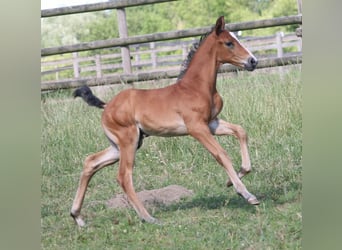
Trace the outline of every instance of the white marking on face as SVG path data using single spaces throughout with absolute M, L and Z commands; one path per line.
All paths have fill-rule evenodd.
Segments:
M 257 60 L 253 54 L 243 45 L 242 45 L 236 36 L 235 33 L 231 32 L 229 32 L 232 37 L 237 41 L 237 43 L 247 51 L 248 51 L 249 55 L 255 59 L 256 60 Z
M 238 39 L 235 34 L 234 32 L 229 32 L 232 37 L 235 38 L 238 42 Z

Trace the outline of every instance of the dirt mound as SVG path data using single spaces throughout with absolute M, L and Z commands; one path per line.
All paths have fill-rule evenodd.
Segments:
M 137 195 L 141 202 L 147 207 L 154 207 L 160 205 L 168 205 L 176 203 L 180 201 L 180 199 L 191 196 L 193 195 L 193 191 L 187 189 L 181 186 L 175 185 L 171 185 L 160 189 L 149 190 L 145 190 L 137 193 Z M 107 202 L 108 207 L 113 208 L 124 208 L 131 207 L 129 203 L 125 194 L 120 194 L 115 196 Z

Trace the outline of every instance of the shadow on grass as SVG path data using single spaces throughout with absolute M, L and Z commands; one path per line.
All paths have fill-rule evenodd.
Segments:
M 207 209 L 218 209 L 224 207 L 231 209 L 243 209 L 250 212 L 254 212 L 256 206 L 249 204 L 246 200 L 235 193 L 233 196 L 228 196 L 231 195 L 227 192 L 226 194 L 221 194 L 214 196 L 210 196 L 200 195 L 189 200 L 183 200 L 175 204 L 167 205 L 162 205 L 160 204 L 156 207 L 162 211 L 170 211 L 183 210 L 195 208 Z M 272 207 L 287 203 L 298 201 L 301 191 L 301 183 L 292 182 L 285 186 L 276 188 L 272 187 L 268 187 L 260 192 L 255 192 L 256 196 L 260 202 Z
M 216 196 L 199 196 L 195 197 L 190 200 L 184 200 L 177 203 L 166 206 L 167 205 L 161 205 L 157 207 L 162 211 L 168 211 L 185 210 L 194 208 L 198 208 L 207 210 L 216 209 L 223 207 L 235 208 L 244 209 L 248 211 L 254 211 L 254 206 L 249 205 L 244 199 L 237 195 L 233 198 L 229 198 L 228 195 L 221 194 Z

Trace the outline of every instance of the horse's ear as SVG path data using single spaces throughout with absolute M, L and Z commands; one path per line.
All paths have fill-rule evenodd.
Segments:
M 225 29 L 225 25 L 224 16 L 221 16 L 217 19 L 215 29 L 216 35 L 218 35 Z

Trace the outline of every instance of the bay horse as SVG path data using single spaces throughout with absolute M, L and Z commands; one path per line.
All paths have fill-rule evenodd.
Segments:
M 226 171 L 229 178 L 226 186 L 234 185 L 235 191 L 249 203 L 255 205 L 259 204 L 257 198 L 249 192 L 240 179 L 251 171 L 251 164 L 247 146 L 247 134 L 241 126 L 229 123 L 217 117 L 222 109 L 223 102 L 216 88 L 217 72 L 221 64 L 229 63 L 252 72 L 257 67 L 257 60 L 238 40 L 234 34 L 225 29 L 224 16 L 217 18 L 216 24 L 213 28 L 200 42 L 195 51 L 190 52 L 192 59 L 187 61 L 186 69 L 181 73 L 181 77 L 176 83 L 163 88 L 146 90 L 140 89 L 127 89 L 120 92 L 110 101 L 106 103 L 94 96 L 89 87 L 84 86 L 74 91 L 74 97 L 81 96 L 88 104 L 104 109 L 102 116 L 102 125 L 104 132 L 110 143 L 109 147 L 99 152 L 86 157 L 83 170 L 81 174 L 79 184 L 71 210 L 71 216 L 80 227 L 85 225 L 80 213 L 88 184 L 92 176 L 99 170 L 109 165 L 119 161 L 117 180 L 126 194 L 129 201 L 137 213 L 141 220 L 151 223 L 158 223 L 158 220 L 151 216 L 137 196 L 133 184 L 132 175 L 136 151 L 141 145 L 144 138 L 148 136 L 161 136 L 165 137 L 190 135 L 199 141 L 213 156 Z M 231 159 L 213 135 L 234 135 L 239 141 L 242 160 L 242 166 L 238 174 L 234 170 Z

